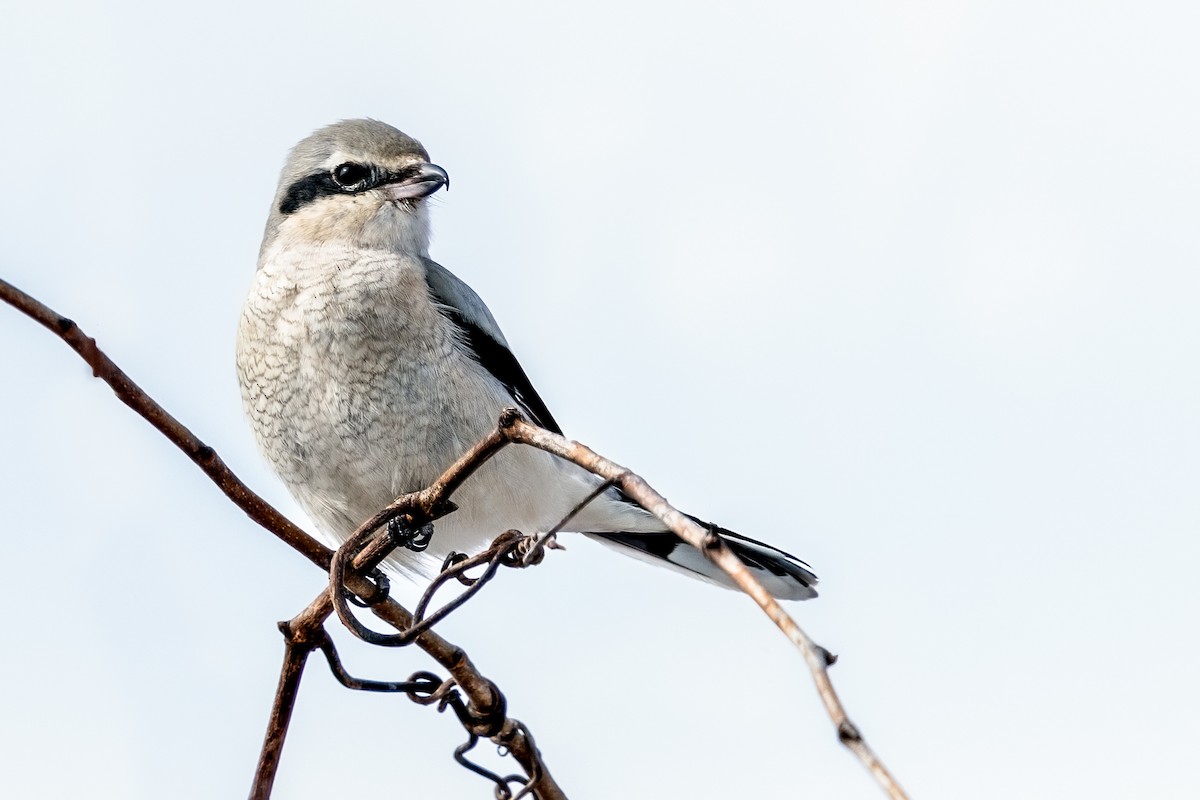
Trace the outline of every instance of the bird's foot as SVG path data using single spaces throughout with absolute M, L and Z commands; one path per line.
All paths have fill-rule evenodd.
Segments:
M 387 527 L 388 534 L 397 548 L 403 548 L 416 552 L 422 552 L 427 549 L 432 539 L 434 531 L 432 523 L 427 523 L 419 528 L 415 528 L 403 518 L 394 518 L 388 522 Z

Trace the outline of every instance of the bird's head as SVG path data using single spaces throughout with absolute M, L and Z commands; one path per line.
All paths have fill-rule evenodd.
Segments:
M 419 142 L 386 123 L 367 119 L 341 121 L 318 130 L 294 146 L 283 169 L 263 240 L 263 252 L 273 243 L 343 243 L 358 247 L 379 247 L 425 254 L 429 240 L 428 217 L 424 199 L 449 183 L 447 171 L 429 162 L 428 154 Z

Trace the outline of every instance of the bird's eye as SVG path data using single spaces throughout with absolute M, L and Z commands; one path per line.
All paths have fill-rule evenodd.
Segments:
M 348 162 L 336 166 L 332 171 L 332 176 L 335 182 L 343 189 L 355 189 L 366 183 L 371 175 L 370 169 L 364 165 Z

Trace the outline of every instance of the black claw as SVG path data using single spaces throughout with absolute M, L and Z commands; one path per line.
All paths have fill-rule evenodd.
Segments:
M 413 529 L 406 519 L 396 518 L 388 522 L 387 527 L 388 533 L 397 546 L 416 552 L 422 552 L 426 550 L 431 542 L 434 531 L 432 523 L 427 523 L 418 529 Z
M 368 596 L 361 598 L 345 589 L 345 595 L 350 603 L 361 608 L 368 608 L 384 602 L 390 596 L 390 580 L 380 569 L 376 568 L 369 573 L 369 577 L 374 584 L 375 590 Z

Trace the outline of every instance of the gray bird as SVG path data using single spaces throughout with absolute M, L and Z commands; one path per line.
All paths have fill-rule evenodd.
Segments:
M 319 130 L 292 149 L 281 176 L 261 246 L 256 276 L 245 305 L 238 332 L 237 365 L 246 413 L 263 454 L 331 544 L 343 542 L 358 525 L 401 494 L 428 486 L 449 464 L 493 428 L 502 408 L 517 406 L 531 421 L 558 433 L 560 429 L 511 351 L 488 307 L 468 285 L 428 257 L 430 230 L 426 198 L 450 182 L 445 170 L 431 163 L 422 144 L 384 122 L 350 119 Z M 435 573 L 449 552 L 476 552 L 506 529 L 544 533 L 598 485 L 599 478 L 534 448 L 513 446 L 501 451 L 454 494 L 457 510 L 436 522 L 430 546 L 423 554 L 399 549 L 387 563 L 394 570 L 414 576 Z M 614 488 L 601 496 L 574 517 L 570 527 L 630 555 L 670 567 L 721 585 L 732 585 L 723 573 Z M 814 597 L 816 578 L 803 562 L 772 547 L 713 526 L 776 598 L 796 600 Z

